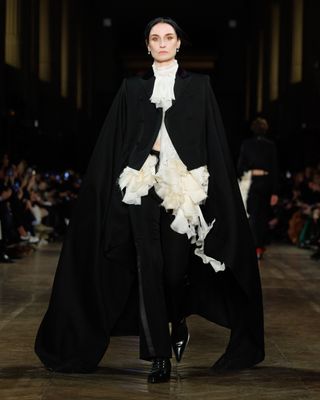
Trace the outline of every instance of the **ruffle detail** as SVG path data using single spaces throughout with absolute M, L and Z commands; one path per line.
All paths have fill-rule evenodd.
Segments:
M 164 111 L 171 107 L 172 102 L 175 98 L 174 91 L 174 84 L 175 80 L 176 72 L 178 68 L 178 64 L 176 60 L 173 60 L 172 64 L 168 66 L 160 67 L 153 64 L 153 69 L 155 77 L 153 92 L 150 101 L 155 104 L 157 108 L 162 107 Z
M 155 104 L 157 108 L 158 108 L 162 107 L 165 111 L 166 110 L 171 107 L 172 103 L 173 102 L 171 101 L 175 99 L 172 82 L 173 83 L 174 82 L 174 78 L 168 77 L 170 78 L 162 78 L 158 79 L 158 78 L 155 80 L 154 89 L 153 93 L 150 99 L 151 102 Z
M 207 193 L 209 177 L 207 166 L 203 166 L 189 171 L 180 159 L 171 159 L 163 166 L 159 170 L 156 176 L 156 182 L 154 186 L 156 192 L 163 200 L 162 204 L 166 210 L 170 209 L 175 217 L 174 221 L 170 225 L 173 230 L 181 234 L 187 234 L 188 238 L 197 246 L 194 253 L 201 258 L 204 263 L 210 263 L 216 272 L 225 270 L 225 265 L 217 260 L 204 254 L 204 241 L 207 235 L 213 226 L 215 219 L 209 225 L 204 219 L 200 205 L 204 203 L 207 197 Z
M 128 204 L 141 205 L 141 197 L 147 195 L 150 188 L 154 185 L 155 181 L 155 167 L 158 160 L 156 156 L 153 155 L 149 155 L 140 170 L 137 170 L 130 167 L 125 167 L 118 179 L 118 183 L 122 191 L 126 188 L 124 197 L 123 197 L 122 201 Z
M 189 172 L 181 160 L 177 159 L 172 159 L 167 161 L 166 165 L 162 165 L 157 174 L 154 187 L 156 192 L 163 200 L 161 204 L 168 210 L 173 210 L 173 213 L 176 217 L 171 226 L 174 230 L 180 233 L 187 233 L 189 239 L 194 235 L 194 227 L 198 225 L 199 211 L 197 208 L 198 205 L 203 203 L 207 196 L 205 188 L 209 175 L 206 166 L 199 167 L 196 172 Z
M 194 253 L 201 258 L 204 263 L 210 263 L 216 272 L 225 270 L 225 265 L 211 257 L 204 254 L 204 240 L 211 229 L 215 221 L 213 221 L 208 225 L 203 216 L 200 206 L 207 199 L 207 194 L 209 174 L 206 166 L 202 166 L 196 169 L 189 171 L 180 159 L 172 159 L 167 161 L 165 165 L 161 165 L 157 173 L 155 173 L 155 167 L 157 160 L 155 156 L 149 155 L 139 172 L 127 166 L 119 177 L 119 184 L 122 191 L 126 186 L 126 192 L 122 201 L 128 204 L 141 204 L 141 196 L 147 195 L 149 189 L 153 186 L 159 197 L 163 200 L 161 204 L 167 211 L 172 209 L 172 213 L 175 217 L 170 226 L 175 231 L 180 234 L 187 234 L 188 238 L 197 246 Z
M 211 257 L 204 254 L 204 241 L 207 235 L 215 222 L 215 219 L 208 225 L 204 219 L 202 213 L 199 217 L 201 221 L 201 223 L 197 231 L 198 237 L 195 242 L 198 247 L 198 248 L 195 249 L 194 253 L 202 259 L 202 260 L 205 264 L 210 263 L 210 265 L 214 268 L 215 272 L 224 271 L 225 269 L 225 264 Z

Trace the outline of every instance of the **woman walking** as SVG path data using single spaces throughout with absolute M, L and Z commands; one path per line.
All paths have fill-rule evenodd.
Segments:
M 39 328 L 35 345 L 36 352 L 46 367 L 54 371 L 75 372 L 89 372 L 95 369 L 106 351 L 111 335 L 138 335 L 140 339 L 140 358 L 152 362 L 148 382 L 155 383 L 170 380 L 172 349 L 177 362 L 180 362 L 189 339 L 187 316 L 197 314 L 220 325 L 230 328 L 230 341 L 224 353 L 211 367 L 216 370 L 248 368 L 262 361 L 264 357 L 263 313 L 260 280 L 254 245 L 230 155 L 219 111 L 208 76 L 189 72 L 180 67 L 176 55 L 183 45 L 184 33 L 172 18 L 156 18 L 148 23 L 145 32 L 147 50 L 154 62 L 145 75 L 124 79 L 109 111 L 90 160 L 78 200 L 63 243 L 48 309 Z

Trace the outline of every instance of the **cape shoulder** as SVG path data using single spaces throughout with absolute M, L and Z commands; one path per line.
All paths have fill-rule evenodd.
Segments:
M 202 73 L 190 71 L 179 68 L 177 72 L 176 79 L 186 79 L 191 78 L 195 83 L 200 84 L 207 84 L 211 85 L 211 79 L 209 75 Z M 153 81 L 154 77 L 153 73 L 149 70 L 143 75 L 136 75 L 128 77 L 123 78 L 122 85 L 129 87 L 127 88 L 133 87 L 137 85 L 141 85 L 144 81 L 149 80 Z

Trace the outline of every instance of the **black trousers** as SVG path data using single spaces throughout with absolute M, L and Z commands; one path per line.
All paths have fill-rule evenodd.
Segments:
M 268 236 L 269 230 L 268 223 L 270 216 L 270 205 L 271 189 L 270 178 L 267 176 L 253 176 L 252 179 L 252 183 L 248 194 L 247 207 L 249 215 L 249 221 L 252 231 L 256 247 L 263 247 L 267 244 L 268 240 Z
M 184 317 L 183 308 L 185 292 L 185 284 L 188 265 L 189 253 L 191 247 L 186 234 L 182 235 L 172 230 L 170 225 L 174 218 L 171 212 L 167 212 L 160 204 L 161 200 L 152 187 L 149 191 L 148 195 L 141 198 L 141 205 L 130 205 L 129 209 L 137 253 L 137 262 L 139 285 L 140 329 L 140 359 L 149 360 L 155 357 L 172 357 L 169 322 L 176 323 Z

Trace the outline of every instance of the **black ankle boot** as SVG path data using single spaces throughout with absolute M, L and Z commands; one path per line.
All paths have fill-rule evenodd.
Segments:
M 170 380 L 171 370 L 171 363 L 169 358 L 154 358 L 150 373 L 148 376 L 148 382 L 151 383 L 155 383 L 166 382 Z
M 177 324 L 173 324 L 172 327 L 171 340 L 173 351 L 175 355 L 177 362 L 180 362 L 189 340 L 190 336 L 185 318 Z

